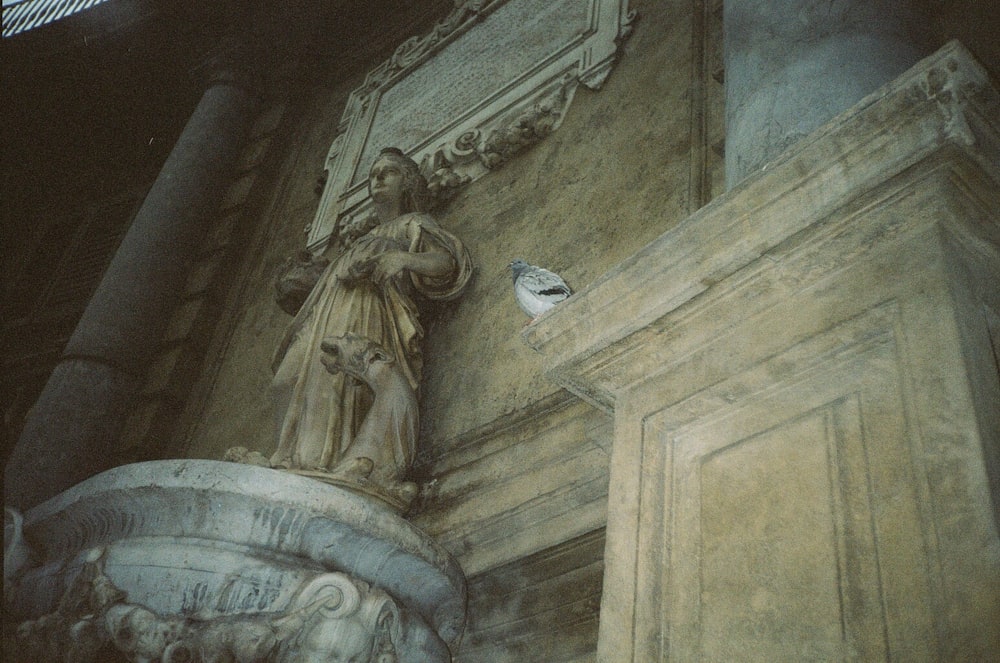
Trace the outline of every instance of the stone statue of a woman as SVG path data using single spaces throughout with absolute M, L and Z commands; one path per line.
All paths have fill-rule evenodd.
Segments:
M 374 342 L 392 356 L 416 394 L 422 369 L 421 340 L 424 333 L 418 316 L 417 299 L 451 300 L 460 294 L 473 273 L 470 257 L 459 239 L 442 229 L 426 211 L 429 200 L 426 183 L 415 162 L 395 148 L 386 148 L 379 156 L 370 170 L 369 189 L 374 205 L 376 225 L 351 243 L 328 266 L 299 311 L 279 347 L 274 360 L 272 388 L 278 415 L 277 448 L 271 459 L 272 466 L 298 470 L 331 472 L 350 457 L 350 448 L 373 399 L 369 389 L 344 373 L 328 370 L 321 361 L 324 338 L 358 336 Z M 390 442 L 397 445 L 408 445 L 411 461 L 415 440 Z

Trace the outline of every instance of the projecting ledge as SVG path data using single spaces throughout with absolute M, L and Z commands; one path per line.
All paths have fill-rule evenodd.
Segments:
M 551 378 L 602 409 L 611 410 L 616 394 L 643 377 L 646 368 L 631 370 L 626 359 L 632 350 L 669 337 L 663 318 L 698 301 L 698 297 L 718 283 L 758 263 L 780 245 L 917 165 L 930 169 L 943 160 L 968 163 L 995 178 L 1000 157 L 1000 101 L 987 73 L 959 42 L 951 42 L 798 143 L 734 189 L 710 203 L 527 328 L 522 335 L 527 344 L 542 354 Z

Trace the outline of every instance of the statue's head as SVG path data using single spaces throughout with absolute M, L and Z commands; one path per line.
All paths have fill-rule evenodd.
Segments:
M 381 167 L 388 163 L 395 165 L 399 170 L 403 178 L 402 191 L 402 213 L 419 212 L 426 212 L 429 208 L 431 198 L 426 179 L 421 175 L 418 164 L 402 152 L 399 148 L 387 147 L 381 151 L 370 169 L 369 189 L 371 193 L 371 174 L 377 167 Z

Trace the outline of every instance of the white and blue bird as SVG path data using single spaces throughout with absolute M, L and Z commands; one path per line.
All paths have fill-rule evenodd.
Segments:
M 528 264 L 525 260 L 519 258 L 510 263 L 513 279 L 515 298 L 521 309 L 534 320 L 560 302 L 568 298 L 573 292 L 560 276 L 544 268 Z

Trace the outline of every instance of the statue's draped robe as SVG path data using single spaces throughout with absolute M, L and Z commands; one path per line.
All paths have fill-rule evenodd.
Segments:
M 377 342 L 395 356 L 416 394 L 422 369 L 421 340 L 423 336 L 414 295 L 418 294 L 432 300 L 446 300 L 458 297 L 472 275 L 471 259 L 462 243 L 425 214 L 409 213 L 374 228 L 331 263 L 303 305 L 274 356 L 272 389 L 278 416 L 278 444 L 270 462 L 296 469 L 328 471 L 337 465 L 346 452 L 372 400 L 366 388 L 341 373 L 332 374 L 320 363 L 322 339 L 352 332 Z M 405 272 L 378 286 L 364 279 L 348 287 L 343 281 L 351 267 L 392 249 L 418 252 L 437 250 L 451 255 L 455 266 L 448 276 L 431 278 Z

